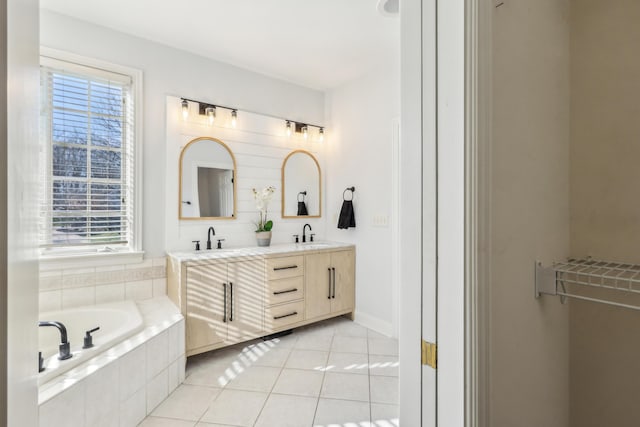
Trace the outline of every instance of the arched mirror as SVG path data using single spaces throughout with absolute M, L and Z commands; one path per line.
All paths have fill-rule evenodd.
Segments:
M 221 141 L 214 138 L 202 137 L 191 141 L 183 148 L 180 157 L 179 218 L 185 220 L 212 219 L 236 219 L 236 162 L 231 150 Z
M 309 152 L 302 150 L 296 150 L 289 154 L 285 159 L 282 168 L 282 217 L 287 218 L 310 217 L 321 217 L 321 173 L 319 164 L 315 157 Z

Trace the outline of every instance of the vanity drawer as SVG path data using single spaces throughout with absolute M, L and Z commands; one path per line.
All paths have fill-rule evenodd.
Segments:
M 266 305 L 270 305 L 288 302 L 298 300 L 304 297 L 304 276 L 298 276 L 296 277 L 268 281 L 266 289 L 267 293 L 265 303 Z
M 280 279 L 292 277 L 301 276 L 304 274 L 304 256 L 300 255 L 301 256 L 294 256 L 278 258 L 273 258 L 267 259 L 266 265 L 267 271 L 267 280 Z
M 265 318 L 264 318 L 266 330 L 275 330 L 300 322 L 304 320 L 304 301 L 299 301 L 297 302 L 289 303 L 265 308 Z

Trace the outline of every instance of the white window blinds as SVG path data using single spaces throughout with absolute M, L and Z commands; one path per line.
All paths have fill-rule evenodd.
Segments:
M 99 69 L 47 58 L 41 58 L 41 88 L 42 92 L 41 125 L 42 140 L 40 169 L 42 173 L 41 214 L 39 239 L 41 248 L 49 248 L 101 246 L 114 248 L 131 246 L 134 220 L 133 186 L 134 172 L 134 108 L 131 77 Z

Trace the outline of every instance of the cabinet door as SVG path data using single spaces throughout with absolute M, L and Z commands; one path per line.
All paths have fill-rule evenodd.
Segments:
M 229 318 L 228 341 L 235 342 L 250 339 L 260 335 L 264 330 L 263 322 L 264 312 L 263 300 L 265 283 L 265 270 L 264 261 L 250 261 L 232 262 L 228 263 L 229 297 L 230 303 L 228 313 Z
M 227 335 L 227 327 L 224 309 L 224 302 L 225 286 L 227 286 L 227 267 L 225 263 L 216 265 L 187 267 L 186 302 L 186 351 L 223 342 Z
M 305 255 L 305 311 L 306 319 L 310 319 L 331 313 L 331 257 L 330 253 L 316 253 L 316 254 Z
M 355 254 L 352 249 L 347 251 L 339 251 L 331 253 L 331 265 L 335 272 L 335 285 L 335 298 L 331 298 L 331 311 L 336 312 L 354 308 L 355 302 Z

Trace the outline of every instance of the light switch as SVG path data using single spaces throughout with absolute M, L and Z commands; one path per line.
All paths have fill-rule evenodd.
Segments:
M 387 215 L 375 215 L 373 218 L 373 226 L 380 227 L 388 227 L 389 223 L 389 216 Z

